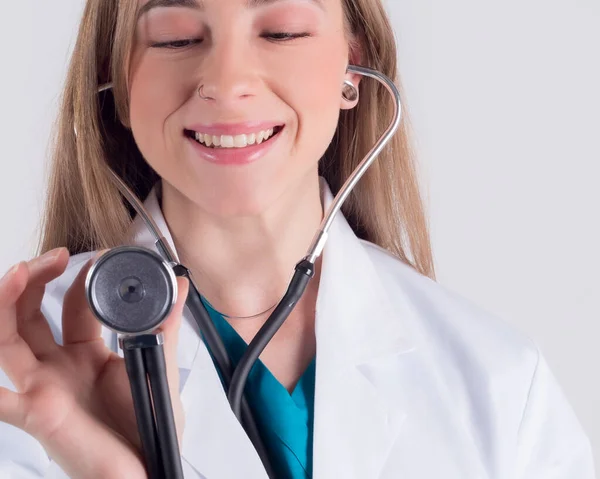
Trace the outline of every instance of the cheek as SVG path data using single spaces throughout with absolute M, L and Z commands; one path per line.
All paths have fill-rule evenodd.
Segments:
M 347 59 L 347 52 L 344 42 L 319 42 L 319 48 L 296 55 L 289 59 L 289 63 L 282 71 L 287 71 L 285 81 L 294 92 L 294 102 L 293 106 L 298 116 L 298 139 L 302 144 L 306 154 L 314 157 L 317 161 L 326 150 L 335 132 L 340 112 L 342 87 Z
M 167 157 L 166 152 L 172 147 L 167 142 L 179 137 L 177 131 L 168 131 L 170 115 L 177 111 L 186 100 L 186 91 L 185 86 L 169 77 L 173 74 L 170 70 L 156 64 L 149 59 L 143 58 L 132 64 L 129 89 L 130 101 L 130 122 L 133 135 L 142 154 L 151 166 L 155 168 L 160 174 L 161 160 Z

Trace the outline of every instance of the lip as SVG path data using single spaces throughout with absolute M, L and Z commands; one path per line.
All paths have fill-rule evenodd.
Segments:
M 265 142 L 240 148 L 211 148 L 204 145 L 185 135 L 184 138 L 190 143 L 193 148 L 195 153 L 202 159 L 211 163 L 219 165 L 246 165 L 257 161 L 266 155 L 275 145 L 281 138 L 281 133 L 285 131 L 285 125 L 281 130 L 275 135 Z M 231 134 L 233 133 L 222 133 L 219 132 L 211 134 Z M 273 126 L 278 126 L 278 124 L 273 124 Z
M 229 135 L 233 136 L 237 135 L 255 133 L 279 126 L 284 126 L 284 122 L 266 121 L 250 121 L 252 122 L 228 123 L 196 124 L 186 126 L 185 129 L 194 131 L 200 133 L 218 136 L 221 135 Z

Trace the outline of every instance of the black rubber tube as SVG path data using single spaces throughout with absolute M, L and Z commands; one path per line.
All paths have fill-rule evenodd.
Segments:
M 314 265 L 306 260 L 302 260 L 296 267 L 295 272 L 284 297 L 250 343 L 244 354 L 240 360 L 234 372 L 228 394 L 228 399 L 234 413 L 239 420 L 242 416 L 242 402 L 244 391 L 248 376 L 253 366 L 269 342 L 280 328 L 303 295 L 310 280 L 314 275 Z
M 175 479 L 183 479 L 183 471 L 171 398 L 168 383 L 165 359 L 163 347 L 161 345 L 142 349 L 149 380 L 158 431 L 158 443 L 164 471 L 164 478 Z
M 186 305 L 192 314 L 204 339 L 218 366 L 225 384 L 226 393 L 228 393 L 233 374 L 233 366 L 223 342 L 219 335 L 213 322 L 201 298 L 200 293 L 190 281 L 189 293 L 186 301 Z M 268 453 L 261 436 L 255 419 L 245 397 L 241 398 L 241 415 L 236 415 L 244 428 L 263 464 L 269 478 L 276 479 L 275 473 L 270 460 Z M 176 275 L 189 278 L 189 271 L 180 264 L 175 270 Z
M 127 372 L 129 379 L 143 455 L 148 476 L 149 479 L 164 479 L 162 463 L 160 459 L 160 452 L 158 446 L 158 434 L 151 402 L 150 394 L 142 352 L 140 349 L 131 349 L 123 348 L 124 358 Z

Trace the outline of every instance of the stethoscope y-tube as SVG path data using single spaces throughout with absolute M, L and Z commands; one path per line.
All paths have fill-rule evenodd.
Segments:
M 303 260 L 295 267 L 295 272 L 284 296 L 248 347 L 237 366 L 234 373 L 229 390 L 228 397 L 232 410 L 238 419 L 242 418 L 241 407 L 244 387 L 251 369 L 269 342 L 285 321 L 303 295 L 310 280 L 314 275 L 314 264 L 307 260 Z
M 229 356 L 212 320 L 201 299 L 201 295 L 192 279 L 191 274 L 184 266 L 179 264 L 174 267 L 177 276 L 185 276 L 190 281 L 190 288 L 186 304 L 197 324 L 207 346 L 213 355 L 223 378 L 226 393 L 232 381 L 233 369 Z M 241 415 L 236 417 L 240 420 L 260 458 L 270 478 L 276 478 L 265 446 L 260 435 L 257 424 L 245 397 L 241 397 Z
M 188 278 L 190 285 L 186 305 L 192 314 L 202 336 L 216 363 L 222 377 L 228 400 L 235 415 L 242 424 L 258 453 L 270 478 L 275 476 L 255 421 L 244 395 L 245 384 L 252 367 L 262 352 L 299 302 L 315 272 L 315 264 L 322 253 L 335 216 L 341 209 L 342 205 L 360 179 L 397 130 L 401 121 L 402 111 L 399 91 L 391 79 L 379 72 L 368 68 L 350 65 L 346 71 L 375 79 L 381 83 L 393 97 L 393 118 L 386 131 L 342 186 L 328 210 L 304 258 L 296 265 L 295 272 L 284 296 L 249 345 L 234 371 L 223 342 L 203 302 L 199 291 L 189 270 L 178 261 L 169 244 L 141 203 L 119 176 L 111 170 L 113 180 L 122 195 L 135 210 L 154 237 L 158 252 L 173 274 Z M 128 367 L 132 369 L 130 380 L 135 403 L 138 426 L 142 440 L 148 471 L 159 470 L 164 471 L 164 459 L 160 454 L 163 448 L 172 455 L 178 453 L 172 445 L 174 426 L 167 425 L 162 431 L 167 434 L 166 444 L 155 438 L 161 435 L 161 423 L 152 425 L 150 420 L 156 420 L 156 406 L 153 419 L 148 406 L 148 398 L 143 390 L 139 371 L 142 364 L 146 365 L 144 355 L 140 356 L 139 351 L 124 353 Z M 165 414 L 169 402 L 165 401 L 158 409 L 161 414 Z M 99 87 L 98 92 L 112 89 L 111 83 Z M 152 369 L 154 375 L 160 375 L 160 368 Z M 178 477 L 175 472 L 171 473 L 165 477 Z M 164 355 L 162 361 L 154 357 L 160 365 L 164 364 Z M 159 396 L 164 385 L 155 391 Z M 164 418 L 167 422 L 172 420 L 172 409 L 170 418 Z M 159 449 L 157 459 L 153 453 Z

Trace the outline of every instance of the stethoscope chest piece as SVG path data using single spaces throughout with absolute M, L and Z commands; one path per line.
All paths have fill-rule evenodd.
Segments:
M 86 280 L 86 293 L 89 305 L 97 319 L 104 325 L 117 333 L 129 335 L 142 334 L 156 330 L 169 314 L 177 298 L 177 282 L 172 267 L 157 254 L 147 249 L 133 246 L 123 246 L 110 250 L 98 258 L 88 273 Z

